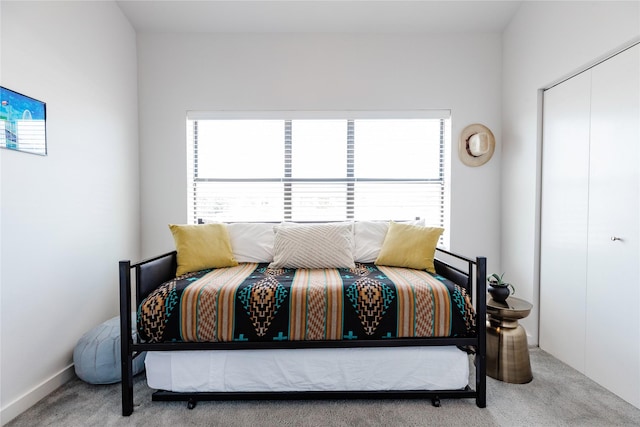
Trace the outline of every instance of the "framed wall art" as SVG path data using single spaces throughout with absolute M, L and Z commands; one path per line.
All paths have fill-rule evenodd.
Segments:
M 46 103 L 0 86 L 0 148 L 47 156 L 46 131 Z

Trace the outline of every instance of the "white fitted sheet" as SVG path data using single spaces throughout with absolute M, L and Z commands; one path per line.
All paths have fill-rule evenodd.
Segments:
M 249 350 L 182 351 L 148 352 L 145 361 L 148 386 L 154 389 L 178 392 L 288 391 L 362 391 L 385 390 L 446 390 L 461 389 L 467 386 L 469 377 L 469 362 L 468 355 L 454 346 L 431 347 L 353 348 L 341 348 Z

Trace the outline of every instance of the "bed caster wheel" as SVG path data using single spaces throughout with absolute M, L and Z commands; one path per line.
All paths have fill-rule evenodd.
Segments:
M 197 403 L 198 402 L 194 399 L 189 399 L 187 403 L 187 408 L 190 410 L 194 409 L 196 407 Z
M 441 406 L 441 402 L 439 398 L 440 397 L 435 397 L 433 398 L 432 399 L 432 405 L 435 407 L 439 407 Z

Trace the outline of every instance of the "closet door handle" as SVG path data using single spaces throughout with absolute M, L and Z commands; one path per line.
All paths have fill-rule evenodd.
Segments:
M 622 241 L 623 239 L 619 237 L 613 236 L 611 237 L 611 241 Z

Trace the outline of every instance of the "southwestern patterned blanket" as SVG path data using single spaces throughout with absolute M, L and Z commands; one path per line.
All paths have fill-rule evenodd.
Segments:
M 466 290 L 442 277 L 423 271 L 404 268 L 377 266 L 373 264 L 356 264 L 356 269 L 270 269 L 267 264 L 244 263 L 235 267 L 212 269 L 184 275 L 165 283 L 150 294 L 141 304 L 137 312 L 139 334 L 146 342 L 165 342 L 169 341 L 204 342 L 297 340 L 377 339 L 411 337 L 440 337 L 467 336 L 475 331 L 474 311 Z

